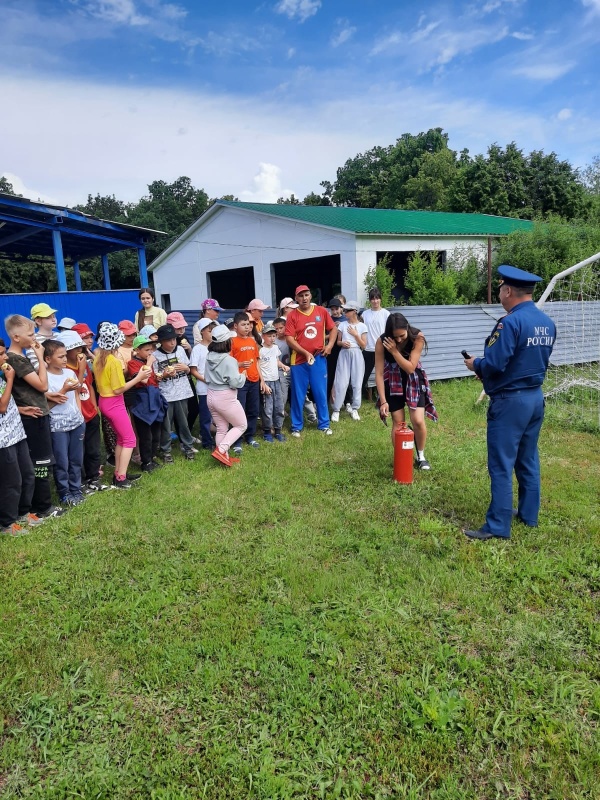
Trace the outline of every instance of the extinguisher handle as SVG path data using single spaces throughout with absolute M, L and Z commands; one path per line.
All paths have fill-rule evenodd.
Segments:
M 471 357 L 469 353 L 465 350 L 463 350 L 465 349 L 461 350 L 461 355 L 462 355 L 464 359 L 470 359 Z

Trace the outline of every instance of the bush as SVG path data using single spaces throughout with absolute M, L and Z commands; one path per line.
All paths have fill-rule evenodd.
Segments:
M 393 294 L 393 290 L 396 286 L 394 273 L 389 267 L 392 258 L 387 253 L 384 257 L 380 259 L 374 267 L 370 267 L 365 275 L 364 284 L 367 294 L 373 288 L 379 288 L 382 298 L 382 307 L 392 307 L 397 305 L 397 301 Z
M 437 250 L 425 253 L 417 251 L 410 259 L 404 282 L 405 286 L 410 291 L 409 305 L 450 305 L 459 303 L 457 284 L 457 274 L 455 270 L 444 270 L 438 266 L 438 257 Z

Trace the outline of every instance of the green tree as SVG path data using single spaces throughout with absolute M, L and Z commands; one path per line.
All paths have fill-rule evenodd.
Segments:
M 4 176 L 0 176 L 0 193 L 4 193 L 7 194 L 21 197 L 23 195 L 18 195 L 14 190 L 13 186 Z
M 394 272 L 390 269 L 391 257 L 387 252 L 374 266 L 369 267 L 365 275 L 364 284 L 367 293 L 374 288 L 378 288 L 381 293 L 382 299 L 382 307 L 388 307 L 395 306 L 397 302 L 393 294 L 393 290 L 396 286 Z
M 300 200 L 292 193 L 289 198 L 279 197 L 276 204 L 282 205 L 286 204 L 293 205 L 301 205 Z
M 321 195 L 311 192 L 310 194 L 306 195 L 302 202 L 304 205 L 315 206 L 327 206 L 331 205 L 330 199 L 325 193 Z
M 555 217 L 548 222 L 537 222 L 532 231 L 516 231 L 498 241 L 493 264 L 511 264 L 540 276 L 544 279 L 537 291 L 537 296 L 541 293 L 551 278 L 559 272 L 583 260 L 600 251 L 600 226 L 585 222 L 566 223 Z
M 405 287 L 410 291 L 409 305 L 448 305 L 457 304 L 459 300 L 456 282 L 456 274 L 454 270 L 443 270 L 438 264 L 438 255 L 436 251 L 425 252 L 417 251 L 411 256 L 404 281 Z

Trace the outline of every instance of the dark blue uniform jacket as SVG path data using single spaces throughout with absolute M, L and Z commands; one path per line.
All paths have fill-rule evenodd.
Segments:
M 485 391 L 491 397 L 501 392 L 534 388 L 542 385 L 556 336 L 556 325 L 547 315 L 537 308 L 533 301 L 525 301 L 517 305 L 505 316 L 498 321 L 491 334 L 486 340 L 483 357 L 474 359 L 475 373 L 482 379 Z

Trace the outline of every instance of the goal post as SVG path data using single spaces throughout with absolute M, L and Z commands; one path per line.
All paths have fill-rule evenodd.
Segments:
M 600 430 L 600 252 L 553 276 L 537 304 L 557 325 L 557 337 L 543 389 L 549 418 L 587 429 Z

